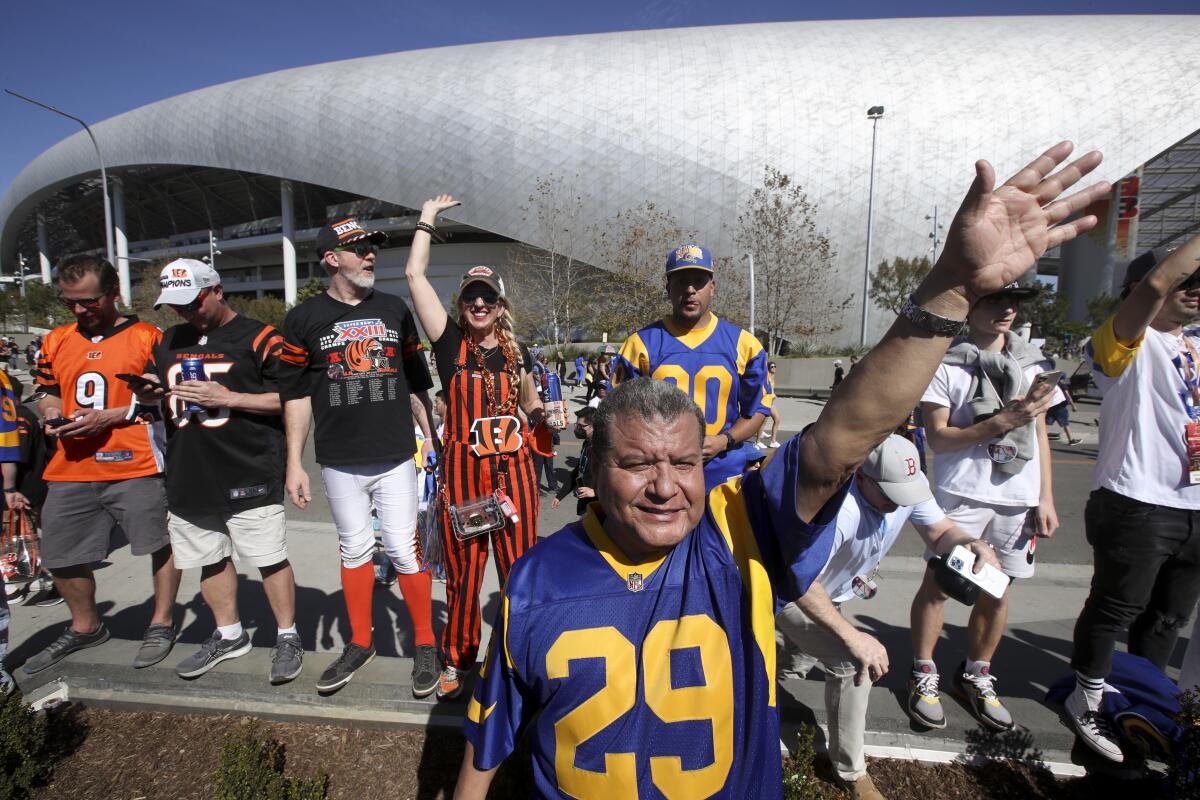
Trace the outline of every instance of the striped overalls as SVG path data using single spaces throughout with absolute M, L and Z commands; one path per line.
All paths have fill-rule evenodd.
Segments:
M 444 431 L 443 461 L 438 474 L 442 496 L 442 530 L 445 560 L 448 619 L 440 640 L 443 662 L 466 672 L 474 667 L 480 643 L 480 595 L 490 539 L 495 555 L 497 570 L 502 587 L 515 560 L 535 543 L 539 500 L 531 450 L 526 439 L 527 427 L 522 420 L 520 429 L 522 444 L 515 453 L 480 457 L 472 452 L 472 425 L 477 420 L 491 415 L 480 364 L 469 365 L 466 338 L 459 347 L 455 373 L 446 388 L 447 416 Z M 455 536 L 448 508 L 492 493 L 501 487 L 511 499 L 520 521 L 514 525 L 510 520 L 503 527 L 460 542 Z M 511 377 L 503 371 L 494 375 L 499 398 L 508 397 Z

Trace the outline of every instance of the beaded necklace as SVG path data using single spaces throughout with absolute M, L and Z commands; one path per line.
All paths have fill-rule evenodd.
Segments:
M 469 334 L 466 334 L 467 345 L 479 365 L 484 383 L 484 392 L 489 408 L 489 416 L 498 416 L 515 413 L 519 389 L 519 371 L 517 367 L 517 349 L 508 342 L 501 329 L 497 329 L 496 333 L 499 346 L 504 355 L 505 363 L 503 369 L 510 377 L 508 394 L 502 403 L 499 396 L 494 373 L 487 367 L 482 350 Z

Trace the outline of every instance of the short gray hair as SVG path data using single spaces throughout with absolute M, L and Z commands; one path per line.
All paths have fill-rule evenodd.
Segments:
M 671 383 L 647 377 L 641 377 L 621 383 L 600 403 L 593 418 L 592 452 L 597 459 L 602 458 L 613 447 L 613 430 L 618 424 L 631 417 L 647 422 L 660 422 L 671 423 L 681 416 L 689 414 L 696 419 L 699 432 L 699 445 L 703 447 L 706 426 L 703 414 L 694 401 Z

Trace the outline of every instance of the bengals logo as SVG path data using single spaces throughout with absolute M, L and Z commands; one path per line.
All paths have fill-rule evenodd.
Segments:
M 516 452 L 522 446 L 521 425 L 519 420 L 514 416 L 483 417 L 474 421 L 471 428 L 472 441 L 471 448 L 472 454 L 478 457 L 484 457 Z
M 344 350 L 344 360 L 349 369 L 355 372 L 369 372 L 378 364 L 378 360 L 382 355 L 382 347 L 376 339 L 370 338 L 350 342 Z

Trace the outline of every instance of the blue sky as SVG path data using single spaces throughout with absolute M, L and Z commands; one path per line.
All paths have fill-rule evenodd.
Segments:
M 776 0 L 610 0 L 598 3 L 527 0 L 523 2 L 460 0 L 445 3 L 373 0 L 340 3 L 305 0 L 181 0 L 43 0 L 39 3 L 6 3 L 0 18 L 0 88 L 12 88 L 93 122 L 181 92 L 278 69 L 396 51 L 484 41 L 649 28 L 810 19 L 1036 14 L 1196 13 L 1198 0 L 981 0 L 972 3 L 929 0 L 884 3 L 879 0 L 843 0 L 835 4 Z M 74 123 L 0 94 L 0 192 L 40 152 L 79 129 Z

